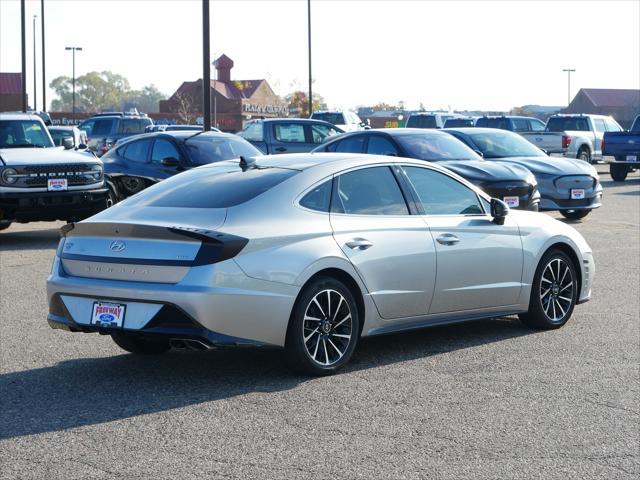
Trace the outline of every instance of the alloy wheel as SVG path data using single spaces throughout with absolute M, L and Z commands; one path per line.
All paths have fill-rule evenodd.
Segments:
M 542 274 L 540 284 L 540 299 L 544 313 L 553 322 L 562 322 L 569 312 L 570 312 L 574 296 L 574 280 L 572 271 L 568 264 L 562 259 L 555 257 L 545 267 Z
M 314 363 L 324 367 L 331 366 L 340 360 L 346 353 L 352 340 L 353 330 L 353 319 L 351 310 L 348 303 L 340 292 L 332 289 L 325 289 L 316 294 L 311 300 L 306 307 L 302 324 L 302 330 L 303 342 L 307 353 Z

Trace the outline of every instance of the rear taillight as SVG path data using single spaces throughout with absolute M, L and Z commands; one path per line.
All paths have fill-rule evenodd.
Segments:
M 103 138 L 101 149 L 102 154 L 106 153 L 113 145 L 113 140 L 108 138 L 104 139 Z
M 563 135 L 562 138 L 562 148 L 568 148 L 571 142 L 571 138 L 569 136 L 565 135 Z
M 601 149 L 604 153 L 605 145 L 605 139 L 603 138 L 601 142 Z

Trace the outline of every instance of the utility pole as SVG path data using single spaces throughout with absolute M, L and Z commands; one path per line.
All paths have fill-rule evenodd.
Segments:
M 42 54 L 42 86 L 43 90 L 42 94 L 43 98 L 43 111 L 47 111 L 46 96 L 46 92 L 47 84 L 46 86 L 45 63 L 45 29 L 44 6 L 44 0 L 41 0 L 41 32 Z
M 571 102 L 571 73 L 577 71 L 574 69 L 564 69 L 561 71 L 566 72 L 567 72 L 568 76 L 568 100 L 567 104 L 569 105 Z
M 309 117 L 313 112 L 313 107 L 312 84 L 312 68 L 311 45 L 311 0 L 307 0 L 308 12 L 308 78 L 309 76 L 308 83 L 309 81 L 308 90 L 308 100 L 309 104 L 308 107 Z
M 36 23 L 37 15 L 33 15 L 33 87 L 34 85 L 33 92 L 33 107 L 34 111 L 37 110 L 37 73 L 36 66 L 37 68 L 36 51 Z
M 76 51 L 82 51 L 82 47 L 65 47 L 65 50 L 72 51 L 72 117 L 75 122 L 75 110 L 76 112 L 75 103 L 75 55 Z
M 21 50 L 22 56 L 21 60 L 22 76 L 21 80 L 22 94 L 22 111 L 26 114 L 27 108 L 27 103 L 26 80 L 26 44 L 25 21 L 25 0 L 21 0 Z
M 211 84 L 210 61 L 210 30 L 209 7 L 209 0 L 202 0 L 203 32 L 203 82 L 202 86 L 203 90 L 203 131 L 210 131 L 211 127 Z

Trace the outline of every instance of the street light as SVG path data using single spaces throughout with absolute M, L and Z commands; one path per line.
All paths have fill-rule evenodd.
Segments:
M 42 69 L 43 107 L 43 111 L 47 111 L 46 98 L 46 87 L 45 60 L 45 29 L 44 6 L 44 0 L 41 0 L 41 24 L 42 60 Z
M 75 55 L 76 51 L 82 51 L 82 47 L 65 47 L 65 50 L 72 51 L 72 108 L 72 117 L 75 121 Z
M 202 0 L 203 42 L 203 81 L 202 85 L 203 91 L 203 131 L 211 131 L 211 93 L 210 56 L 210 11 L 209 0 Z
M 577 71 L 574 69 L 564 69 L 561 71 L 566 72 L 567 72 L 568 76 L 568 106 L 571 102 L 571 89 L 570 91 L 571 82 L 570 84 L 571 73 Z
M 308 96 L 309 106 L 308 105 L 309 118 L 313 112 L 312 82 L 312 73 L 311 50 L 311 0 L 307 0 L 308 14 L 308 60 L 309 92 Z
M 36 59 L 36 23 L 37 15 L 34 14 L 33 17 L 33 83 L 34 87 L 33 92 L 34 93 L 33 100 L 33 110 L 36 111 L 37 109 L 37 82 Z

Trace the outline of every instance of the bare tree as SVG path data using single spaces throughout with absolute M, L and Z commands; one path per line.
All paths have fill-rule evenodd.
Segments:
M 178 93 L 175 97 L 177 101 L 177 107 L 176 112 L 178 116 L 181 123 L 190 125 L 196 123 L 196 116 L 194 112 L 195 108 L 195 102 L 192 96 L 187 94 Z

